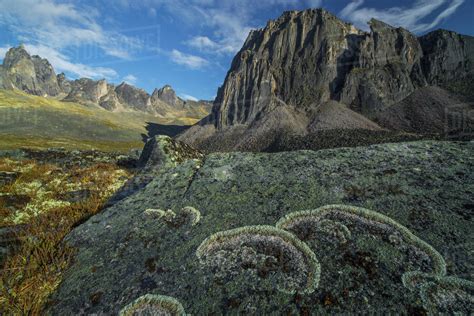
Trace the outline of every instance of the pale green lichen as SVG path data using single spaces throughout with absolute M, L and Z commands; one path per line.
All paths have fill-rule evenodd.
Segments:
M 474 282 L 453 277 L 442 277 L 444 278 L 439 278 L 432 282 L 427 282 L 420 286 L 420 296 L 423 302 L 423 306 L 429 313 L 434 314 L 468 315 L 474 311 Z
M 164 210 L 158 209 L 146 209 L 143 214 L 145 215 L 143 216 L 154 219 L 158 219 L 162 218 L 165 214 L 166 213 Z
M 286 231 L 270 226 L 246 226 L 235 229 L 219 232 L 212 235 L 203 241 L 196 251 L 196 255 L 200 260 L 203 265 L 222 250 L 231 252 L 244 248 L 253 248 L 264 253 L 266 248 L 270 252 L 279 249 L 277 254 L 275 254 L 276 259 L 284 253 L 288 254 L 286 260 L 293 261 L 289 269 L 294 269 L 294 275 L 286 279 L 293 279 L 278 288 L 282 291 L 288 293 L 312 293 L 318 287 L 320 276 L 320 265 L 314 253 L 307 245 L 292 234 Z M 223 258 L 230 258 L 233 256 L 223 256 Z M 284 273 L 290 273 L 286 270 Z
M 277 222 L 276 227 L 286 230 L 290 230 L 300 223 L 309 220 L 314 220 L 323 219 L 329 215 L 338 215 L 351 218 L 361 221 L 369 225 L 381 226 L 385 225 L 398 232 L 405 241 L 424 252 L 431 260 L 434 274 L 441 277 L 446 275 L 446 264 L 444 259 L 439 252 L 434 249 L 433 247 L 416 236 L 408 229 L 394 220 L 380 213 L 363 208 L 344 205 L 327 205 L 314 210 L 295 212 L 286 215 Z
M 170 210 L 165 211 L 160 209 L 148 209 L 144 211 L 144 215 L 149 218 L 158 219 L 162 219 L 167 225 L 175 227 L 179 227 L 187 223 L 189 223 L 192 227 L 199 223 L 201 216 L 200 212 L 196 209 L 190 206 L 186 206 L 176 213 L 174 211 Z
M 185 311 L 182 305 L 179 301 L 172 297 L 167 296 L 150 294 L 145 295 L 140 297 L 128 305 L 121 309 L 119 315 L 122 316 L 136 316 L 143 315 L 184 316 L 186 315 Z
M 189 217 L 191 225 L 192 226 L 194 226 L 200 222 L 201 218 L 201 213 L 196 209 L 190 206 L 187 206 L 181 209 L 181 211 L 182 214 L 186 215 L 186 217 Z

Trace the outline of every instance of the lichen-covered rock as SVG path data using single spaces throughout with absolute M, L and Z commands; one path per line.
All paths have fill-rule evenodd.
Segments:
M 218 153 L 207 155 L 204 161 L 188 160 L 175 167 L 164 169 L 143 188 L 91 218 L 73 230 L 66 238 L 67 244 L 77 249 L 73 263 L 64 276 L 46 311 L 54 315 L 89 314 L 115 314 L 138 297 L 150 293 L 165 294 L 179 299 L 187 313 L 195 315 L 248 314 L 409 314 L 415 311 L 426 312 L 418 291 L 411 291 L 404 286 L 401 277 L 410 261 L 405 260 L 410 252 L 400 251 L 404 239 L 396 234 L 385 234 L 358 224 L 342 223 L 350 230 L 350 239 L 341 226 L 329 222 L 319 227 L 316 234 L 326 241 L 322 244 L 312 237 L 303 242 L 313 249 L 321 266 L 320 285 L 311 293 L 288 294 L 277 289 L 275 281 L 282 281 L 277 256 L 260 252 L 256 247 L 243 245 L 233 256 L 214 256 L 230 263 L 240 262 L 246 266 L 255 265 L 262 268 L 239 269 L 215 273 L 205 268 L 194 254 L 201 243 L 216 232 L 257 225 L 274 225 L 280 218 L 297 210 L 309 210 L 332 204 L 348 204 L 376 211 L 400 223 L 443 255 L 447 263 L 447 275 L 470 280 L 474 271 L 472 216 L 472 197 L 474 178 L 474 142 L 441 142 L 429 141 L 316 151 L 296 151 L 271 154 L 257 153 Z M 201 212 L 201 219 L 197 225 L 176 228 L 143 213 L 148 209 L 170 209 L 177 213 L 186 206 L 192 206 Z M 103 292 L 99 304 L 91 304 L 91 294 Z M 324 233 L 334 224 L 335 234 Z M 230 278 L 226 272 L 239 271 Z
M 148 209 L 144 211 L 144 216 L 149 219 L 160 220 L 172 227 L 178 228 L 184 225 L 194 226 L 198 224 L 201 219 L 201 215 L 198 210 L 189 206 L 185 206 L 180 211 L 176 212 L 169 210 L 166 211 L 158 209 Z
M 431 314 L 441 314 L 464 315 L 472 314 L 474 310 L 474 282 L 469 281 L 452 277 L 447 277 L 426 283 L 421 286 L 420 295 L 423 301 L 424 306 Z
M 311 293 L 317 288 L 320 275 L 320 266 L 315 254 L 310 250 L 306 244 L 297 239 L 294 235 L 271 226 L 247 226 L 232 230 L 219 232 L 209 237 L 201 243 L 196 252 L 198 258 L 213 271 L 220 275 L 224 283 L 226 278 L 232 278 L 234 274 L 239 274 L 241 269 L 250 270 L 261 278 L 266 278 L 277 273 L 275 282 L 280 290 L 289 293 Z
M 140 297 L 122 309 L 119 314 L 121 316 L 185 316 L 186 314 L 183 307 L 179 301 L 172 297 L 160 295 L 147 294 Z
M 199 151 L 184 143 L 174 140 L 167 136 L 161 135 L 150 138 L 147 142 L 138 160 L 137 165 L 138 169 L 136 175 L 125 184 L 110 200 L 108 204 L 111 205 L 131 195 L 145 187 L 149 183 L 167 169 L 174 167 L 188 160 L 194 160 L 194 172 L 190 177 L 189 181 L 191 181 L 194 174 L 198 171 L 202 164 L 205 156 Z
M 138 164 L 140 168 L 166 168 L 173 167 L 189 159 L 203 159 L 204 155 L 197 150 L 188 145 L 178 141 L 176 141 L 169 137 L 161 135 L 163 136 L 156 136 L 148 140 L 141 154 Z
M 353 231 L 358 230 L 358 233 L 364 235 L 366 234 L 391 244 L 396 248 L 406 254 L 404 269 L 408 272 L 413 268 L 426 272 L 430 272 L 434 275 L 442 277 L 446 274 L 446 264 L 444 259 L 439 252 L 430 245 L 420 239 L 409 230 L 392 219 L 379 213 L 367 209 L 345 205 L 329 205 L 313 210 L 290 213 L 278 221 L 276 227 L 293 232 L 300 238 L 304 240 L 320 236 L 316 236 L 310 232 L 315 228 L 327 233 L 334 233 L 347 242 L 347 236 L 351 236 Z M 328 224 L 331 224 L 332 231 L 327 229 Z M 390 250 L 386 249 L 386 254 L 390 254 Z M 342 226 L 336 226 L 334 222 L 338 223 Z

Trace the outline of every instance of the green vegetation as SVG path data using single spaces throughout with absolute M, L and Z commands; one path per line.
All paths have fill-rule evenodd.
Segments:
M 181 316 L 185 316 L 186 314 L 184 309 L 180 302 L 175 299 L 175 298 L 167 296 L 147 294 L 140 297 L 130 304 L 123 308 L 120 312 L 120 316 L 148 315 L 158 315 Z
M 126 151 L 132 148 L 143 148 L 142 134 L 147 134 L 147 124 L 186 125 L 197 123 L 198 118 L 178 117 L 157 117 L 138 112 L 110 112 L 97 106 L 87 106 L 71 102 L 64 102 L 49 98 L 30 95 L 19 91 L 0 90 L 0 149 L 12 149 L 24 147 L 33 148 L 39 148 L 62 147 L 70 149 L 94 149 L 106 151 Z
M 118 190 L 131 175 L 126 171 L 112 164 L 100 164 L 84 167 L 63 168 L 57 165 L 43 164 L 33 161 L 20 161 L 4 158 L 0 162 L 0 172 L 8 172 L 20 174 L 13 182 L 0 187 L 0 228 L 22 227 L 16 234 L 19 245 L 12 255 L 7 256 L 0 278 L 0 314 L 9 315 L 36 315 L 40 314 L 48 297 L 60 283 L 64 271 L 68 267 L 74 253 L 72 248 L 63 244 L 63 239 L 74 226 L 100 211 L 102 206 L 113 193 Z

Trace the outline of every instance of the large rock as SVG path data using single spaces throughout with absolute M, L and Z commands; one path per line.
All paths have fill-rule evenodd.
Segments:
M 445 30 L 439 30 L 427 34 L 419 38 L 423 51 L 424 55 L 422 59 L 422 67 L 427 80 L 430 84 L 437 85 L 444 85 L 454 80 L 462 79 L 469 74 L 474 74 L 474 37 L 458 34 L 454 32 Z
M 272 244 L 272 235 L 262 238 L 257 246 L 249 235 L 239 250 L 237 241 L 227 243 L 217 249 L 211 262 L 218 270 L 207 266 L 196 252 L 205 239 L 215 233 L 250 225 L 275 225 L 279 219 L 290 213 L 336 203 L 361 206 L 385 215 L 404 226 L 446 257 L 449 275 L 472 279 L 474 258 L 472 220 L 473 142 L 416 142 L 316 151 L 297 151 L 272 154 L 254 153 L 217 153 L 206 156 L 204 161 L 188 160 L 178 166 L 163 170 L 143 189 L 91 218 L 68 235 L 65 241 L 77 249 L 77 254 L 52 299 L 48 312 L 54 315 L 89 314 L 114 314 L 143 294 L 169 295 L 179 300 L 189 314 L 197 315 L 248 314 L 396 314 L 425 313 L 419 295 L 405 288 L 400 275 L 418 265 L 428 269 L 434 263 L 413 245 L 403 245 L 400 235 L 375 219 L 365 221 L 365 229 L 357 231 L 357 222 L 344 226 L 330 220 L 307 228 L 315 228 L 305 236 L 300 235 L 314 252 L 321 265 L 321 276 L 318 287 L 312 292 L 287 293 L 278 290 L 279 276 L 286 271 L 290 282 L 299 260 L 297 256 L 283 262 L 287 252 L 279 247 L 278 238 Z M 193 225 L 172 222 L 186 205 L 193 207 L 201 213 Z M 218 235 L 212 240 L 225 242 L 224 235 Z M 378 234 L 385 231 L 384 239 Z
M 71 90 L 67 97 L 63 100 L 84 103 L 92 103 L 97 104 L 108 92 L 108 86 L 106 80 L 100 80 L 96 81 L 91 79 L 85 78 L 74 80 L 71 84 Z
M 161 173 L 167 169 L 175 167 L 189 160 L 193 160 L 202 164 L 204 157 L 202 153 L 186 144 L 174 140 L 168 136 L 161 135 L 150 138 L 145 145 L 138 160 L 136 173 L 134 177 L 127 182 L 108 202 L 108 205 L 112 205 L 142 189 Z

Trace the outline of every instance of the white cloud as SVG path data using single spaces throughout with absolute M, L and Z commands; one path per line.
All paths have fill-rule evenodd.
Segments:
M 180 65 L 183 65 L 191 69 L 199 69 L 204 67 L 208 65 L 209 63 L 207 60 L 201 57 L 189 54 L 185 54 L 175 49 L 170 53 L 171 60 L 176 63 Z
M 123 78 L 123 81 L 131 85 L 137 84 L 136 83 L 138 79 L 137 77 L 131 74 L 128 75 Z
M 25 49 L 32 55 L 38 55 L 43 58 L 45 58 L 50 62 L 57 73 L 65 72 L 74 76 L 90 78 L 95 79 L 99 79 L 104 78 L 109 79 L 117 77 L 116 71 L 110 68 L 100 67 L 93 67 L 89 66 L 79 63 L 75 63 L 71 62 L 69 58 L 58 51 L 54 49 L 47 46 L 41 45 L 36 45 L 26 44 Z
M 195 36 L 185 43 L 191 47 L 196 48 L 200 50 L 211 50 L 219 48 L 219 44 L 213 41 L 206 36 Z
M 130 58 L 130 49 L 141 47 L 140 41 L 126 36 L 117 32 L 107 31 L 98 23 L 102 18 L 96 9 L 86 6 L 80 6 L 70 3 L 59 3 L 55 0 L 0 0 L 0 24 L 5 25 L 16 34 L 21 41 L 49 47 L 60 50 L 71 47 L 75 48 L 79 46 L 90 45 L 99 47 L 105 54 L 123 59 Z
M 0 47 L 0 60 L 3 60 L 6 54 L 6 53 L 11 47 L 10 45 L 6 45 L 2 47 Z
M 247 37 L 250 30 L 261 26 L 256 23 L 259 17 L 257 13 L 267 10 L 272 9 L 277 5 L 291 9 L 299 7 L 320 7 L 323 2 L 322 0 L 233 0 L 144 0 L 140 1 L 126 0 L 121 0 L 120 3 L 124 6 L 128 8 L 140 9 L 152 7 L 156 10 L 165 10 L 169 15 L 191 25 L 198 29 L 204 26 L 211 30 L 210 34 L 196 34 L 186 41 L 187 46 L 209 53 L 224 54 L 235 54 L 241 47 Z
M 179 96 L 183 99 L 185 100 L 194 101 L 196 102 L 200 100 L 199 99 L 193 96 L 186 94 L 180 94 Z
M 367 7 L 363 7 L 365 0 L 354 0 L 345 7 L 340 13 L 341 17 L 352 22 L 358 27 L 364 29 L 368 28 L 366 23 L 373 17 L 394 26 L 400 26 L 408 29 L 414 32 L 422 32 L 427 31 L 436 27 L 444 20 L 451 16 L 466 0 L 416 0 L 411 7 L 393 7 L 386 9 L 379 9 Z M 436 16 L 429 22 L 421 22 L 435 13 L 438 12 Z

